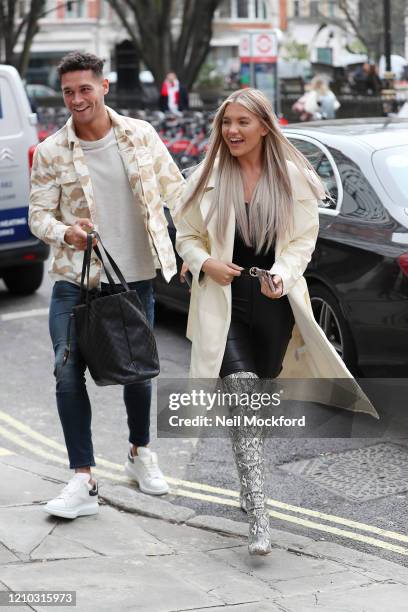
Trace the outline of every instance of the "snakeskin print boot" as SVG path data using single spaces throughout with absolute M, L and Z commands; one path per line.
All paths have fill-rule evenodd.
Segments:
M 251 416 L 255 413 L 249 406 L 233 406 L 233 414 L 241 416 L 241 424 L 230 428 L 232 447 L 241 487 L 241 507 L 247 512 L 249 525 L 248 550 L 251 555 L 265 555 L 271 551 L 271 538 L 269 524 L 269 518 L 265 510 L 264 479 L 263 442 L 262 426 L 252 425 L 243 426 L 243 415 Z M 258 377 L 253 372 L 238 372 L 223 378 L 223 389 L 228 393 L 251 393 Z

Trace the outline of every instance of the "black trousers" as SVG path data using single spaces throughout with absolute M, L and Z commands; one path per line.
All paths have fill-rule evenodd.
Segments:
M 232 283 L 232 311 L 231 322 L 220 374 L 221 378 L 240 371 L 254 372 L 261 378 L 274 378 L 281 372 L 282 364 L 291 335 L 294 324 L 294 316 L 287 296 L 273 300 L 261 294 L 259 279 L 243 274 L 239 277 L 236 277 Z

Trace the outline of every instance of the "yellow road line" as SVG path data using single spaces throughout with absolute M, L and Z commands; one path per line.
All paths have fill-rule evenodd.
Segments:
M 0 425 L 0 434 L 15 444 L 24 448 L 35 454 L 52 461 L 67 466 L 67 460 L 52 453 L 45 451 L 37 446 L 26 441 L 17 434 L 10 432 Z M 92 469 L 95 473 L 110 479 L 120 481 L 128 481 L 127 476 L 122 476 L 94 468 Z
M 0 456 L 4 456 L 15 455 L 15 453 L 5 448 L 0 447 Z
M 55 450 L 62 452 L 67 457 L 66 446 L 34 430 L 29 426 L 1 410 L 0 411 L 0 420 L 10 425 L 19 431 Z M 123 469 L 120 465 L 99 457 L 95 458 L 99 464 L 112 469 Z M 65 463 L 66 465 L 66 458 Z
M 404 555 L 408 555 L 408 548 L 382 541 L 371 537 L 330 526 L 321 524 L 294 516 L 274 511 L 275 510 L 268 510 L 269 515 L 280 520 L 292 523 L 339 536 L 345 538 L 351 539 L 374 546 Z M 177 495 L 219 504 L 238 507 L 240 502 L 234 500 L 224 499 L 218 497 L 196 493 L 190 491 L 186 492 L 180 489 L 176 489 Z
M 310 509 L 297 506 L 269 498 L 267 500 L 268 505 L 283 510 L 307 516 L 374 534 L 390 539 L 396 540 L 401 542 L 408 543 L 408 535 L 402 534 L 334 515 Z M 32 428 L 4 412 L 0 410 L 0 419 L 20 431 L 57 451 L 62 451 L 66 457 L 66 450 L 65 446 L 32 429 Z M 236 491 L 222 488 L 202 483 L 198 483 L 177 478 L 166 476 L 166 480 L 172 485 L 179 487 L 212 493 L 229 497 L 238 498 L 240 494 Z M 123 465 L 109 461 L 100 457 L 96 458 L 97 463 L 111 469 L 123 472 Z M 101 470 L 98 468 L 92 468 L 95 473 L 113 480 L 124 481 L 128 480 L 126 477 L 120 476 Z M 43 457 L 50 458 L 66 465 L 66 459 L 63 460 L 47 453 Z
M 311 521 L 287 514 L 269 510 L 269 514 L 273 517 L 281 520 L 339 536 L 368 544 L 404 555 L 408 555 L 408 549 L 401 546 L 396 545 L 367 536 L 330 526 Z M 0 434 L 12 442 L 38 455 L 56 462 L 66 464 L 66 460 L 42 449 L 26 441 L 17 434 L 15 434 L 0 426 Z M 203 500 L 207 502 L 238 507 L 239 502 L 234 500 L 189 491 L 178 488 L 171 492 L 179 496 Z M 94 471 L 101 476 L 120 482 L 128 481 L 127 477 L 107 472 L 95 468 Z

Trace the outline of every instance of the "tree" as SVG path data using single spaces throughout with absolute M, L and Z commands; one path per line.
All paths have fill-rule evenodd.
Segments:
M 17 68 L 22 76 L 24 76 L 28 65 L 30 49 L 34 38 L 38 30 L 38 21 L 43 16 L 46 3 L 46 0 L 30 0 L 27 11 L 21 16 L 16 13 L 19 5 L 15 0 L 0 0 L 0 57 L 2 62 L 13 65 Z M 21 36 L 23 47 L 21 53 L 17 55 L 15 49 L 17 43 Z
M 126 29 L 138 55 L 152 73 L 157 83 L 161 83 L 168 71 L 174 70 L 180 79 L 187 87 L 191 88 L 209 51 L 212 34 L 212 22 L 214 13 L 222 0 L 108 0 Z
M 384 27 L 383 0 L 359 0 L 358 5 L 358 18 L 353 15 L 351 4 L 356 4 L 350 0 L 338 0 L 338 5 L 355 34 L 358 39 L 362 42 L 367 51 L 369 58 L 377 62 L 384 51 Z M 404 54 L 404 42 L 405 28 L 404 19 L 407 8 L 407 4 L 406 0 L 392 0 L 391 5 L 391 19 L 393 50 L 394 53 Z

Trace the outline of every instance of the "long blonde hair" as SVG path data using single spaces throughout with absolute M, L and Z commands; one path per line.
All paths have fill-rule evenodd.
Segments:
M 276 238 L 281 236 L 292 227 L 293 219 L 293 195 L 287 167 L 287 160 L 293 162 L 307 182 L 316 198 L 320 197 L 321 182 L 310 163 L 289 141 L 282 133 L 270 102 L 262 92 L 256 89 L 250 88 L 235 91 L 221 104 L 214 118 L 207 155 L 192 174 L 199 173 L 199 177 L 195 188 L 183 204 L 182 213 L 196 200 L 201 201 L 218 156 L 218 169 L 212 203 L 204 222 L 206 226 L 217 211 L 216 232 L 219 241 L 223 240 L 232 205 L 235 210 L 237 225 L 245 243 L 249 246 L 255 247 L 257 254 L 263 249 L 268 250 Z M 263 171 L 254 192 L 248 214 L 245 207 L 243 182 L 238 161 L 232 156 L 222 136 L 222 123 L 225 110 L 229 103 L 238 103 L 255 115 L 268 131 L 263 138 Z

